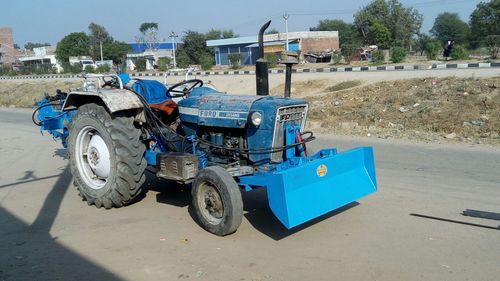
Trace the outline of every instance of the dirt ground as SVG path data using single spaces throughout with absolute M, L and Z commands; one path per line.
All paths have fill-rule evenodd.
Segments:
M 297 77 L 292 84 L 292 97 L 305 98 L 310 104 L 308 128 L 317 132 L 332 133 L 340 135 L 357 135 L 385 138 L 407 139 L 430 142 L 448 142 L 481 143 L 495 145 L 500 145 L 500 77 L 427 77 L 378 82 L 366 79 L 350 80 L 310 75 Z M 42 97 L 43 93 L 54 94 L 56 89 L 66 90 L 82 85 L 80 80 L 0 82 L 0 106 L 9 107 L 33 107 L 34 103 Z M 243 89 L 247 92 L 253 92 L 254 83 L 253 76 L 240 76 L 229 79 L 225 78 L 226 83 L 215 83 L 222 91 L 239 92 Z M 282 95 L 284 87 L 281 77 L 271 76 L 271 95 Z
M 435 141 L 481 143 L 500 145 L 500 77 L 484 78 L 458 78 L 454 77 L 440 78 L 423 78 L 365 84 L 358 80 L 346 81 L 333 84 L 327 80 L 312 80 L 292 83 L 292 96 L 305 98 L 310 103 L 309 128 L 318 131 L 343 135 L 361 135 L 385 138 L 400 138 L 424 141 Z M 284 85 L 280 85 L 270 90 L 273 95 L 281 95 Z

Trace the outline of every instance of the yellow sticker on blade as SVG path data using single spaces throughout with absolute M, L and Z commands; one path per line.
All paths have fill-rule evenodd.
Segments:
M 327 173 L 327 166 L 323 164 L 317 167 L 317 172 L 316 170 L 318 177 L 322 177 L 326 175 Z

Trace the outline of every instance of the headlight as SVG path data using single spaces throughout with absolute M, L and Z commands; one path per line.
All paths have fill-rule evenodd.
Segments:
M 262 114 L 259 112 L 253 112 L 251 115 L 251 121 L 254 126 L 259 126 L 261 124 L 262 120 Z

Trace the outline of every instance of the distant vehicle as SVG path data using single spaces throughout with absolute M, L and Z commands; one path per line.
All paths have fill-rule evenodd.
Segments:
M 69 57 L 69 63 L 72 65 L 81 65 L 83 71 L 84 70 L 86 69 L 84 68 L 90 65 L 95 69 L 97 66 L 93 60 L 93 59 L 87 56 L 81 56 L 77 57 L 75 56 L 73 57 Z
M 90 66 L 94 69 L 97 68 L 97 67 L 93 60 L 89 60 L 85 59 L 86 60 L 80 60 L 80 64 L 82 65 L 82 70 L 86 70 L 84 69 L 88 66 Z

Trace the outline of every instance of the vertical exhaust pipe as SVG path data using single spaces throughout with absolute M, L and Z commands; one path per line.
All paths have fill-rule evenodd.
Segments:
M 269 95 L 269 86 L 268 69 L 268 65 L 267 61 L 264 57 L 263 35 L 265 31 L 270 25 L 271 21 L 266 22 L 260 29 L 258 38 L 259 48 L 259 57 L 256 62 L 256 71 L 255 69 L 256 77 L 256 89 L 257 95 L 261 96 L 265 96 Z

